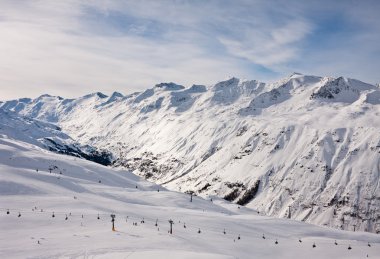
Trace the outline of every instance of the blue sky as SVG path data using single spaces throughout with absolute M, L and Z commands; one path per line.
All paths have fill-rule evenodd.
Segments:
M 33 97 L 46 93 L 68 97 L 74 97 L 97 91 L 109 94 L 116 90 L 126 94 L 143 90 L 163 81 L 171 81 L 189 86 L 193 84 L 212 84 L 232 76 L 263 81 L 273 81 L 295 72 L 324 76 L 345 76 L 371 83 L 380 83 L 380 1 L 373 0 L 309 1 L 244 0 L 186 1 L 179 0 L 165 1 L 95 1 L 68 0 L 64 1 L 2 0 L 0 4 L 0 87 L 2 100 L 24 96 Z

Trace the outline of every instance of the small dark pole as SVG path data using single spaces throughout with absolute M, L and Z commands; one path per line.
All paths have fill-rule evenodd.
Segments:
M 193 198 L 193 193 L 191 191 L 190 196 L 190 202 L 192 202 Z
M 115 217 L 117 217 L 113 214 L 110 215 L 112 219 L 111 221 L 112 223 L 112 231 L 115 231 L 114 223 L 115 221 Z
M 354 233 L 356 229 L 356 224 L 353 225 L 354 229 Z
M 288 217 L 290 220 L 291 216 L 291 211 L 290 210 L 291 206 L 288 206 Z
M 169 233 L 172 234 L 172 225 L 174 224 L 173 220 L 170 219 L 169 221 L 170 225 L 170 228 Z

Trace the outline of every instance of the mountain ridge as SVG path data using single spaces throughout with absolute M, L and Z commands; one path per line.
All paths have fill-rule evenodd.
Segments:
M 202 196 L 217 195 L 258 210 L 263 213 L 279 217 L 288 217 L 317 224 L 352 230 L 355 223 L 356 229 L 373 232 L 380 231 L 380 193 L 379 186 L 380 122 L 376 119 L 380 114 L 380 88 L 352 79 L 301 75 L 297 73 L 270 84 L 253 80 L 229 79 L 210 86 L 197 85 L 188 88 L 172 83 L 163 83 L 145 91 L 115 98 L 96 93 L 73 99 L 48 99 L 43 103 L 32 100 L 23 105 L 16 101 L 4 102 L 0 106 L 25 116 L 56 123 L 69 135 L 81 143 L 109 150 L 114 156 L 113 166 L 127 168 L 137 174 L 175 190 L 192 191 Z

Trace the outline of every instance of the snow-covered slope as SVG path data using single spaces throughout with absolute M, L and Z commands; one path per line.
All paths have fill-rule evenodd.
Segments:
M 2 107 L 22 115 L 57 123 L 64 131 L 79 142 L 110 150 L 116 158 L 113 165 L 131 169 L 137 174 L 164 185 L 168 188 L 184 192 L 193 191 L 202 196 L 215 195 L 258 210 L 268 215 L 290 218 L 343 229 L 376 232 L 380 231 L 380 90 L 377 86 L 367 84 L 354 79 L 308 76 L 295 74 L 271 84 L 234 78 L 209 86 L 195 85 L 189 88 L 172 83 L 163 83 L 143 92 L 126 96 L 116 93 L 110 97 L 97 93 L 71 100 L 43 95 L 35 100 L 25 99 L 3 102 Z
M 242 258 L 379 258 L 380 250 L 380 237 L 375 234 L 359 232 L 350 232 L 314 226 L 292 220 L 269 218 L 249 209 L 235 205 L 214 197 L 213 202 L 195 196 L 191 203 L 187 194 L 169 191 L 162 187 L 144 180 L 126 171 L 113 169 L 78 158 L 56 154 L 24 142 L 0 136 L 0 258 L 130 258 L 134 259 L 159 258 L 205 258 L 209 259 Z M 110 213 L 115 215 L 115 232 L 112 229 Z M 169 234 L 169 219 L 173 219 L 173 234 Z
M 105 151 L 97 150 L 99 149 L 86 145 L 84 146 L 79 144 L 66 134 L 62 132 L 61 128 L 53 124 L 18 115 L 14 112 L 0 108 L 0 135 L 12 138 L 50 150 L 55 152 L 88 159 L 105 165 L 109 165 L 111 161 L 111 154 Z

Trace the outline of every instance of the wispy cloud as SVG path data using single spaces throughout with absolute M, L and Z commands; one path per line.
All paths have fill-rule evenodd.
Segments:
M 378 65 L 379 48 L 373 40 L 379 40 L 379 22 L 371 5 L 380 6 L 373 0 L 359 6 L 326 2 L 322 4 L 312 1 L 307 4 L 296 1 L 206 1 L 54 1 L 21 1 L 1 1 L 0 6 L 0 79 L 1 99 L 14 98 L 18 96 L 35 96 L 46 92 L 71 97 L 95 91 L 111 92 L 115 90 L 126 93 L 144 89 L 162 81 L 174 81 L 187 85 L 194 83 L 209 84 L 233 75 L 240 77 L 264 80 L 279 78 L 295 70 L 307 73 L 327 73 L 351 75 L 363 80 L 380 81 L 380 77 L 371 66 Z M 332 17 L 342 17 L 344 32 L 339 27 L 334 35 L 326 22 Z M 356 66 L 355 58 L 365 65 Z M 345 18 L 349 16 L 350 22 Z
M 220 42 L 226 47 L 230 55 L 247 59 L 255 63 L 265 66 L 270 67 L 273 65 L 283 64 L 293 59 L 298 56 L 299 45 L 297 45 L 311 30 L 311 26 L 307 23 L 299 21 L 293 21 L 279 28 L 274 28 L 263 35 L 258 29 L 252 29 L 248 36 L 247 36 L 242 39 L 230 39 L 226 37 L 220 38 Z

